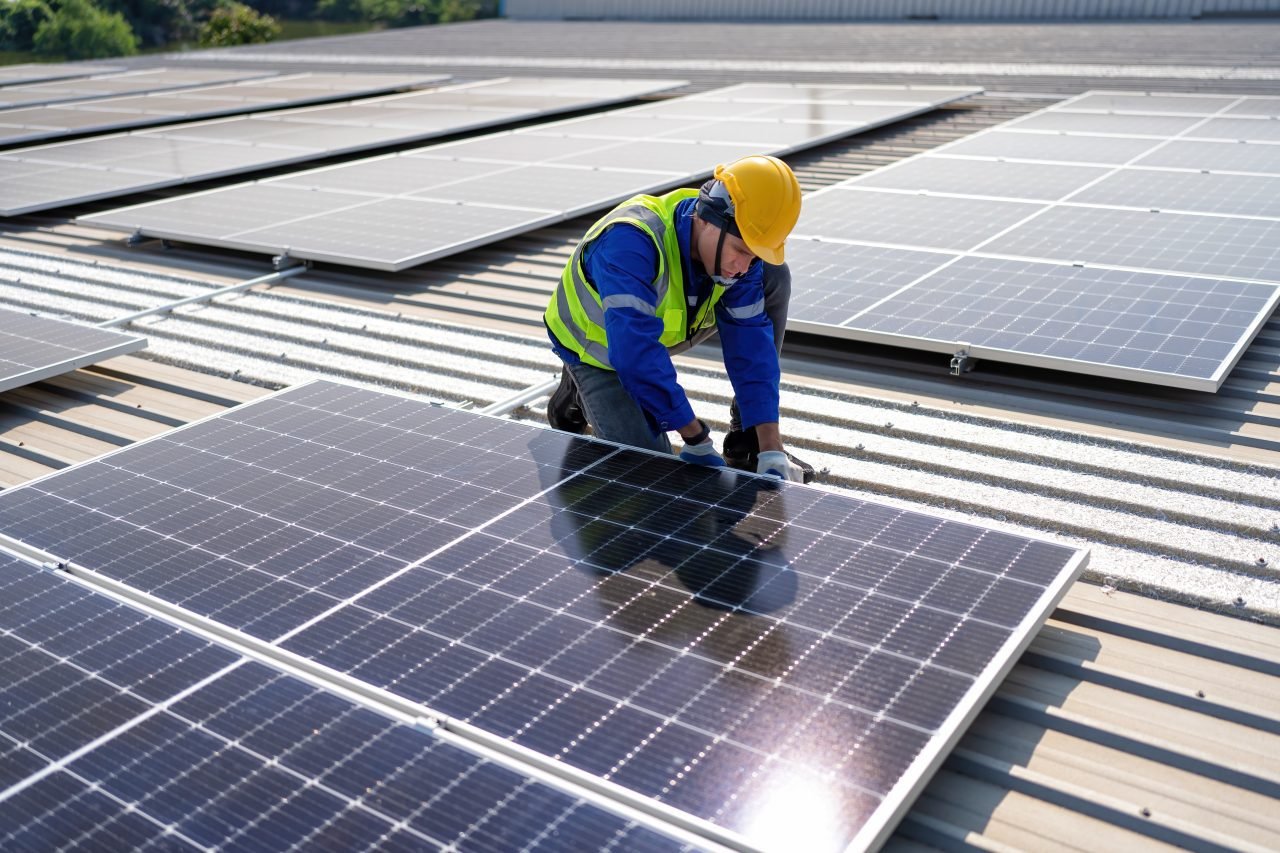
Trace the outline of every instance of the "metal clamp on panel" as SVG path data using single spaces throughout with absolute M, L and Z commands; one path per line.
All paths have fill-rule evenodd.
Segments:
M 977 364 L 977 360 L 970 355 L 967 349 L 963 348 L 954 353 L 950 361 L 950 374 L 954 376 L 959 376 L 965 373 L 971 372 Z
M 306 266 L 307 262 L 299 259 L 294 258 L 289 255 L 289 249 L 286 247 L 280 254 L 272 257 L 272 263 L 273 269 L 280 271 L 301 266 Z

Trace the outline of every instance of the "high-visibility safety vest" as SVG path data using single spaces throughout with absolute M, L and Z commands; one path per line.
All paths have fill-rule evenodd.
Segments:
M 676 207 L 682 200 L 697 197 L 696 189 L 680 189 L 658 197 L 642 195 L 631 198 L 608 213 L 590 228 L 566 265 L 560 283 L 544 315 L 546 325 L 564 347 L 578 354 L 584 363 L 606 369 L 615 369 L 610 365 L 605 325 L 605 310 L 611 307 L 628 307 L 657 316 L 664 323 L 659 342 L 667 348 L 685 341 L 697 331 L 715 323 L 713 308 L 724 293 L 724 287 L 715 284 L 711 297 L 700 306 L 690 306 L 686 299 L 683 265 L 674 219 Z M 657 247 L 658 269 L 652 284 L 657 296 L 656 307 L 628 295 L 614 295 L 603 300 L 587 279 L 583 266 L 585 250 L 608 227 L 619 223 L 633 225 L 649 236 Z M 690 323 L 689 307 L 696 307 L 696 314 Z

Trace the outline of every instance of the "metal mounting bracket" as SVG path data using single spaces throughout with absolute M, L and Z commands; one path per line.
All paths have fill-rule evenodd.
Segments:
M 308 262 L 291 257 L 287 249 L 278 255 L 272 257 L 272 265 L 274 270 L 279 271 L 290 269 L 301 266 L 308 266 Z
M 967 349 L 959 349 L 952 357 L 950 361 L 950 374 L 954 376 L 959 376 L 973 370 L 977 363 L 977 359 L 971 356 Z

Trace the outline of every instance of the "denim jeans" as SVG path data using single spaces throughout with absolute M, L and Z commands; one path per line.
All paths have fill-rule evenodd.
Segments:
M 656 435 L 648 417 L 623 386 L 615 372 L 580 363 L 566 366 L 576 383 L 586 417 L 596 437 L 626 445 L 671 453 L 669 436 L 661 432 Z M 775 346 L 780 356 L 783 343 L 791 290 L 791 277 L 786 264 L 776 266 L 764 264 L 764 309 L 773 326 Z M 716 327 L 699 331 L 692 339 L 668 348 L 672 355 L 683 352 L 715 335 Z M 732 429 L 741 428 L 735 399 L 731 406 L 730 420 Z

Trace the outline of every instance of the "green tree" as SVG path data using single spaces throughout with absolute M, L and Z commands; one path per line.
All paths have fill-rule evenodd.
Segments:
M 199 31 L 199 46 L 204 47 L 219 47 L 272 41 L 280 35 L 281 27 L 272 17 L 258 13 L 244 3 L 229 2 L 215 8 Z
M 87 0 L 61 0 L 53 16 L 38 27 L 33 42 L 34 51 L 45 56 L 59 56 L 69 59 L 91 59 L 135 54 L 137 49 L 137 39 L 125 18 L 120 13 L 103 11 Z
M 53 17 L 53 10 L 42 0 L 14 0 L 10 2 L 0 1 L 0 50 L 19 51 L 32 51 L 35 34 L 41 24 Z
M 144 46 L 159 46 L 194 39 L 198 30 L 197 22 L 211 11 L 213 3 L 206 3 L 201 0 L 96 0 L 99 6 L 109 12 L 118 12 L 124 16 Z
M 393 27 L 413 26 L 475 19 L 482 9 L 481 0 L 320 0 L 317 6 L 317 17 L 333 20 L 361 20 L 380 23 Z

